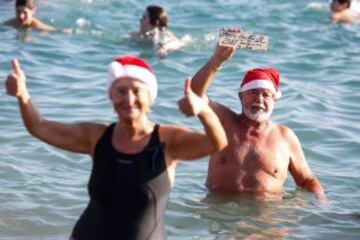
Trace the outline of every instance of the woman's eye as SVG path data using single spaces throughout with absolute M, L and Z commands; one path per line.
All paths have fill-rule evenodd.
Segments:
M 145 90 L 141 88 L 134 90 L 134 94 L 138 96 L 142 95 L 143 93 L 144 95 Z

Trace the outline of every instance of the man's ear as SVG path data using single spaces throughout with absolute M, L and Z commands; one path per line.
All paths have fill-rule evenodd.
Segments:
M 242 96 L 242 92 L 238 92 L 238 96 L 241 101 Z

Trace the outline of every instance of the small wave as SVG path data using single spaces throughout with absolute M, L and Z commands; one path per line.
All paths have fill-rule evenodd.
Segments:
M 92 35 L 97 36 L 102 36 L 105 34 L 101 31 L 97 30 L 92 30 L 91 33 Z
M 78 18 L 76 21 L 77 26 L 79 27 L 83 27 L 91 24 L 92 23 L 88 20 L 84 18 Z
M 329 4 L 327 3 L 313 2 L 311 2 L 307 4 L 306 8 L 320 10 L 327 9 L 329 8 Z
M 192 39 L 191 35 L 188 34 L 184 35 L 182 38 L 181 36 L 181 41 L 182 41 L 187 44 L 193 41 L 193 37 Z
M 212 32 L 210 33 L 206 33 L 204 36 L 205 41 L 207 42 L 211 42 L 216 41 L 217 38 L 217 34 L 216 34 Z
M 360 14 L 360 0 L 358 1 L 353 1 L 351 4 L 351 5 L 350 9 L 356 12 L 359 12 Z

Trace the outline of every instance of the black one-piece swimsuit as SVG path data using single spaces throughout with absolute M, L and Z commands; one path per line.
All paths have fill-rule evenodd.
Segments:
M 164 158 L 163 148 L 164 144 L 160 143 L 158 131 L 160 125 L 156 125 L 151 135 L 150 140 L 146 148 L 141 152 L 134 154 L 127 154 L 117 151 L 113 146 L 111 141 L 115 125 L 115 122 L 106 129 L 96 146 L 92 171 L 88 187 L 90 198 L 90 202 L 73 229 L 72 237 L 76 240 L 157 240 L 167 239 L 164 227 L 164 214 L 169 195 L 171 188 Z

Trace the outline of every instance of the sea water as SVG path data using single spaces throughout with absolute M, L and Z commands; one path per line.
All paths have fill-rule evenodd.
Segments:
M 67 239 L 76 221 L 88 203 L 87 184 L 91 168 L 91 160 L 88 156 L 66 152 L 43 143 L 29 135 L 23 126 L 16 101 L 5 94 L 4 81 L 11 70 L 10 60 L 17 56 L 27 76 L 27 82 L 33 101 L 46 118 L 66 122 L 92 121 L 101 122 L 117 121 L 106 95 L 106 70 L 109 62 L 118 56 L 129 54 L 145 58 L 155 70 L 159 83 L 159 94 L 150 114 L 151 120 L 163 124 L 180 124 L 196 130 L 202 129 L 197 118 L 187 118 L 178 111 L 177 102 L 183 95 L 184 79 L 195 74 L 213 53 L 219 28 L 236 26 L 250 32 L 269 36 L 269 48 L 267 52 L 238 51 L 219 71 L 209 90 L 209 97 L 224 104 L 238 112 L 242 111 L 236 94 L 246 69 L 257 67 L 274 67 L 280 70 L 282 98 L 277 102 L 272 116 L 273 120 L 290 127 L 297 134 L 311 168 L 321 182 L 329 199 L 329 204 L 320 205 L 312 195 L 296 187 L 290 174 L 285 185 L 285 198 L 281 201 L 258 201 L 246 195 L 228 197 L 210 194 L 204 185 L 207 172 L 207 157 L 193 162 L 182 162 L 178 165 L 175 184 L 166 210 L 166 227 L 168 239 L 360 239 L 360 78 L 360 25 L 334 25 L 328 20 L 329 9 L 327 0 L 305 1 L 236 0 L 156 1 L 169 12 L 169 29 L 179 37 L 187 35 L 192 39 L 187 46 L 166 56 L 157 56 L 151 46 L 133 42 L 128 33 L 139 29 L 139 20 L 145 8 L 150 2 L 130 0 L 54 0 L 50 1 L 38 0 L 36 17 L 58 28 L 74 28 L 74 34 L 32 32 L 24 33 L 0 24 L 0 239 Z M 0 0 L 0 22 L 4 21 L 14 16 L 13 1 Z

